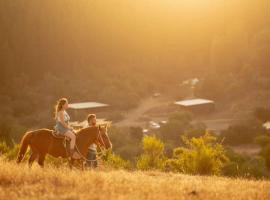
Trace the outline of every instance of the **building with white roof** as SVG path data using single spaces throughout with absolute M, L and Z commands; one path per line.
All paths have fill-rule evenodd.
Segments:
M 109 109 L 109 105 L 107 104 L 96 102 L 82 102 L 80 103 L 70 103 L 69 105 L 70 113 L 74 118 L 78 120 L 78 118 L 81 120 L 85 120 L 87 115 L 91 113 L 99 113 L 99 117 L 101 113 L 107 110 L 108 107 Z
M 74 109 L 91 109 L 102 108 L 107 107 L 110 105 L 96 102 L 83 102 L 81 103 L 75 103 L 69 104 L 69 108 Z
M 215 102 L 211 100 L 206 99 L 194 98 L 196 99 L 191 99 L 179 101 L 176 101 L 174 104 L 181 107 L 182 108 L 192 112 L 210 112 L 215 110 Z

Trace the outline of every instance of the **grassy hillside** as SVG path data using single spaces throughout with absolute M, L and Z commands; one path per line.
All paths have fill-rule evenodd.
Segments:
M 270 199 L 270 181 L 256 181 L 241 179 L 232 179 L 216 177 L 209 177 L 191 176 L 178 174 L 154 172 L 137 172 L 115 171 L 79 171 L 75 170 L 71 171 L 65 168 L 54 168 L 46 167 L 44 170 L 36 166 L 30 169 L 24 164 L 18 166 L 14 163 L 0 160 L 0 199 L 26 199 L 119 199 L 188 199 L 242 199 L 247 200 L 266 199 Z

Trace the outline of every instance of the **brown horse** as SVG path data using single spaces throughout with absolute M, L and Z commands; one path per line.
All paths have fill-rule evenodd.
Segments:
M 31 154 L 28 161 L 30 168 L 37 157 L 38 159 L 38 163 L 42 168 L 44 165 L 44 161 L 47 154 L 51 155 L 54 157 L 58 157 L 67 158 L 69 157 L 66 149 L 63 144 L 64 140 L 63 137 L 55 137 L 52 130 L 46 129 L 41 129 L 32 131 L 25 134 L 21 141 L 21 146 L 18 155 L 17 159 L 17 163 L 21 162 L 27 150 L 29 145 L 31 149 Z M 90 127 L 79 130 L 76 135 L 76 147 L 77 151 L 82 158 L 86 158 L 89 146 L 94 143 L 104 148 L 108 149 L 112 147 L 110 140 L 107 133 L 107 128 L 103 128 L 99 127 Z M 74 161 L 74 159 L 70 159 L 70 166 L 71 168 Z

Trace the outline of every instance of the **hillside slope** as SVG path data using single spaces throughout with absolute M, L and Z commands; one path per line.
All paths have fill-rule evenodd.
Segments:
M 0 199 L 85 199 L 153 199 L 157 200 L 162 199 L 214 199 L 218 200 L 231 199 L 241 199 L 245 200 L 270 199 L 270 181 L 255 181 L 239 179 L 232 179 L 216 177 L 208 177 L 192 176 L 176 174 L 155 172 L 136 172 L 114 171 L 81 171 L 62 168 L 59 169 L 47 167 L 44 169 L 34 166 L 31 170 L 24 164 L 19 166 L 13 163 L 10 163 L 0 160 Z

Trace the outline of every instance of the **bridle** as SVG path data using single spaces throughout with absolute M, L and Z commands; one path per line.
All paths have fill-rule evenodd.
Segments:
M 100 151 L 101 152 L 97 152 L 97 158 L 95 159 L 88 159 L 84 156 L 81 153 L 78 148 L 76 144 L 75 143 L 75 147 L 77 151 L 81 157 L 84 161 L 97 161 L 102 159 L 106 154 L 105 143 L 102 137 L 100 131 L 101 133 L 101 128 L 99 125 L 98 130 L 97 137 L 96 142 L 95 142 L 98 147 L 99 147 Z

